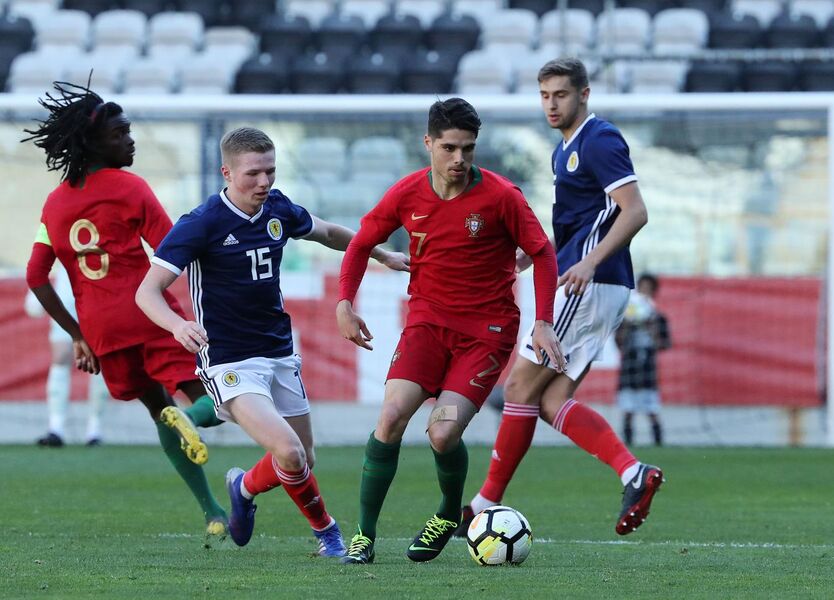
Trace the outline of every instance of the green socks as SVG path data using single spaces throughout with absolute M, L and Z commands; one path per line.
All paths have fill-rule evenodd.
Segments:
M 183 411 L 191 420 L 196 426 L 205 428 L 219 425 L 224 422 L 217 418 L 215 413 L 213 399 L 208 395 L 202 395 L 187 409 Z
M 378 441 L 372 432 L 366 445 L 365 456 L 360 488 L 360 509 L 359 528 L 362 534 L 373 540 L 376 536 L 376 527 L 381 508 L 397 469 L 400 443 L 388 444 Z
M 191 462 L 180 449 L 180 441 L 176 433 L 160 422 L 155 422 L 161 445 L 166 455 L 180 476 L 185 482 L 202 508 L 206 521 L 217 516 L 225 516 L 225 512 L 216 501 L 210 490 L 202 467 Z
M 441 455 L 433 450 L 435 459 L 439 485 L 442 493 L 442 499 L 437 514 L 441 518 L 460 524 L 461 509 L 464 486 L 468 470 L 468 453 L 462 438 L 458 446 L 454 449 Z

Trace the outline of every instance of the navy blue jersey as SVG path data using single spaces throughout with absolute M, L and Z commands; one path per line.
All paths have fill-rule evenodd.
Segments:
M 291 355 L 293 348 L 290 316 L 284 311 L 279 275 L 283 249 L 289 239 L 309 235 L 313 228 L 312 217 L 304 208 L 294 204 L 278 190 L 271 190 L 261 210 L 251 217 L 234 206 L 223 192 L 212 196 L 202 205 L 180 218 L 158 247 L 152 262 L 179 274 L 188 267 L 189 284 L 196 320 L 207 330 L 208 344 L 198 354 L 197 361 L 200 368 L 258 357 L 274 358 Z
M 555 193 L 552 217 L 559 269 L 562 274 L 589 253 L 608 232 L 620 210 L 609 194 L 620 186 L 637 180 L 626 143 L 618 129 L 591 114 L 574 133 L 571 139 L 562 141 L 553 153 L 552 160 Z M 634 288 L 634 277 L 629 249 L 626 245 L 601 263 L 596 269 L 594 282 L 623 285 Z

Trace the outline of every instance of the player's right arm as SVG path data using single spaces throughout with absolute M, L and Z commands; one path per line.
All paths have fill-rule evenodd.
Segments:
M 178 275 L 167 268 L 153 263 L 136 292 L 135 300 L 140 309 L 157 325 L 172 333 L 176 340 L 182 344 L 189 352 L 196 353 L 208 342 L 207 334 L 204 328 L 194 321 L 188 321 L 172 310 L 162 293 L 177 279 Z
M 72 337 L 75 364 L 78 369 L 90 373 L 97 374 L 100 369 L 98 360 L 84 338 L 79 325 L 75 318 L 66 308 L 50 282 L 48 276 L 56 257 L 47 232 L 45 224 L 41 223 L 27 267 L 26 276 L 27 285 L 48 314 Z

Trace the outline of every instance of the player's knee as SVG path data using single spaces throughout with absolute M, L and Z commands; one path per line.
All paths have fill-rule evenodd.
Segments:
M 307 463 L 307 456 L 304 447 L 299 443 L 297 444 L 289 444 L 279 445 L 271 450 L 274 457 L 279 466 L 284 470 L 289 471 L 301 471 Z
M 461 427 L 454 421 L 438 421 L 429 427 L 428 434 L 431 446 L 437 452 L 441 454 L 451 451 L 459 444 L 461 437 Z
M 306 463 L 309 468 L 313 470 L 316 460 L 315 451 L 312 447 L 308 449 L 305 449 L 306 457 Z
M 505 403 L 536 405 L 540 403 L 540 397 L 531 390 L 529 383 L 516 376 L 510 376 L 504 386 L 504 397 Z
M 409 419 L 399 411 L 392 407 L 383 407 L 379 417 L 375 432 L 375 437 L 380 441 L 384 443 L 396 443 L 401 440 Z

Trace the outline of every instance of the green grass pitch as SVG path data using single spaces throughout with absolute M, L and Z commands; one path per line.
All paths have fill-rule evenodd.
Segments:
M 195 504 L 157 447 L 106 447 L 92 449 L 73 447 L 58 450 L 29 447 L 0 447 L 0 512 L 5 518 L 0 542 L 0 598 L 348 598 L 439 599 L 488 598 L 831 598 L 834 588 L 834 452 L 826 450 L 716 449 L 686 448 L 640 449 L 640 458 L 663 466 L 668 481 L 657 497 L 649 521 L 637 532 L 623 539 L 613 532 L 622 490 L 616 477 L 604 466 L 576 449 L 534 447 L 523 463 L 504 501 L 529 517 L 535 538 L 530 558 L 520 567 L 478 567 L 468 556 L 464 542 L 454 539 L 439 558 L 427 564 L 412 564 L 403 556 L 410 539 L 437 506 L 438 494 L 431 455 L 427 447 L 405 448 L 380 521 L 376 564 L 348 567 L 313 555 L 315 546 L 305 522 L 280 488 L 260 497 L 255 536 L 245 549 L 230 543 L 208 550 L 203 548 L 202 523 Z M 362 448 L 319 448 L 316 471 L 327 506 L 349 537 L 355 527 Z M 248 466 L 260 456 L 255 448 L 212 448 L 207 473 L 222 505 L 228 505 L 222 477 L 230 465 Z M 476 490 L 486 470 L 489 448 L 473 446 L 466 499 Z

